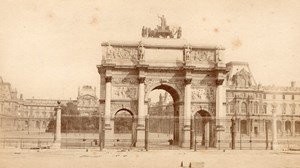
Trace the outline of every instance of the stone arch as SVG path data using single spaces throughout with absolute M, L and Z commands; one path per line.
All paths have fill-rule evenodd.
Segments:
M 115 112 L 114 113 L 113 118 L 115 118 L 115 117 L 119 112 L 124 111 L 128 112 L 133 118 L 137 118 L 136 117 L 132 111 L 126 108 L 122 108 L 120 109 Z
M 247 109 L 248 107 L 246 102 L 242 102 L 241 105 L 241 113 L 247 114 L 245 113 L 247 113 Z
M 157 89 L 161 89 L 166 91 L 171 95 L 174 102 L 174 103 L 180 101 L 182 101 L 182 97 L 180 95 L 181 92 L 180 91 L 175 85 L 168 83 L 156 83 L 152 85 L 151 85 L 147 91 L 146 89 L 145 100 L 146 101 L 148 101 L 148 98 L 151 92 L 152 91 Z
M 201 109 L 197 111 L 192 115 L 197 115 L 198 114 L 202 117 L 208 118 L 213 116 L 214 115 L 210 112 L 206 110 Z

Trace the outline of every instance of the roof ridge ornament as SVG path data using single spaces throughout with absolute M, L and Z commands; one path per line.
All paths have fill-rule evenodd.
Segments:
M 177 38 L 177 39 L 181 38 L 182 34 L 182 30 L 181 27 L 172 26 L 168 26 L 166 22 L 166 19 L 164 15 L 160 16 L 158 14 L 158 19 L 159 17 L 161 23 L 160 25 L 156 25 L 158 26 L 152 30 L 151 28 L 144 26 L 142 28 L 142 37 L 147 38 Z

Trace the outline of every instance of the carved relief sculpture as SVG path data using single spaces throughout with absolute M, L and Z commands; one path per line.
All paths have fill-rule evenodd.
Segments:
M 113 98 L 116 99 L 136 99 L 137 97 L 137 88 L 123 87 L 114 87 L 113 90 Z
M 215 55 L 213 51 L 207 50 L 192 50 L 190 56 L 191 54 L 191 61 L 195 61 L 201 63 L 201 62 L 206 63 L 206 62 L 211 63 L 215 63 L 214 55 Z

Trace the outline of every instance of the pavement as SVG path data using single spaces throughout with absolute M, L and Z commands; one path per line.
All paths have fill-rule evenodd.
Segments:
M 40 150 L 8 149 L 0 149 L 0 168 L 81 168 L 160 168 L 173 168 L 188 167 L 189 163 L 196 163 L 193 165 L 201 165 L 206 168 L 300 168 L 300 151 L 281 151 L 259 150 L 203 150 L 194 152 L 190 150 L 152 150 L 148 151 L 136 150 L 106 150 L 100 151 L 97 149 L 90 150 L 80 149 L 44 149 Z

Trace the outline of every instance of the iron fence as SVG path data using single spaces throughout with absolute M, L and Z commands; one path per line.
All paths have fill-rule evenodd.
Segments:
M 148 150 L 157 150 L 161 149 L 176 150 L 184 149 L 197 150 L 270 150 L 272 146 L 272 134 L 271 123 L 265 120 L 258 120 L 251 122 L 244 122 L 238 119 L 233 122 L 231 119 L 217 119 L 210 117 L 195 116 L 187 120 L 182 117 L 164 116 L 150 116 L 147 118 L 135 118 L 131 116 L 119 116 L 119 118 L 107 118 L 96 116 L 73 116 L 63 115 L 61 129 L 61 148 L 68 149 L 108 148 L 115 149 L 122 149 L 145 148 Z M 49 118 L 1 118 L 0 148 L 15 148 L 30 149 L 51 148 L 55 140 L 55 117 Z M 299 148 L 300 144 L 300 135 L 296 134 L 292 135 L 288 132 L 280 132 L 277 136 L 279 146 L 285 149 Z M 110 126 L 105 123 L 108 119 Z M 187 137 L 187 141 L 182 139 Z

